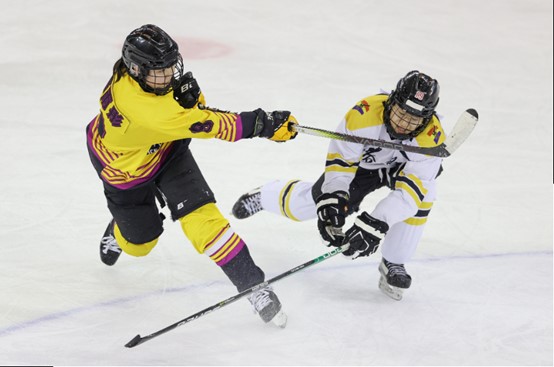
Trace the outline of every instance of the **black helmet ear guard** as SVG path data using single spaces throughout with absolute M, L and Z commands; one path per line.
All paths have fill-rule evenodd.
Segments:
M 150 23 L 132 31 L 126 38 L 122 50 L 122 58 L 124 63 L 128 70 L 130 76 L 139 83 L 143 90 L 160 95 L 167 94 L 171 89 L 175 81 L 180 79 L 184 72 L 183 62 L 176 42 L 164 31 L 160 28 Z M 172 82 L 162 87 L 152 87 L 146 84 L 146 78 L 151 70 L 164 69 L 174 67 Z
M 384 120 L 388 131 L 391 136 L 398 139 L 406 139 L 415 137 L 427 126 L 435 112 L 435 109 L 438 104 L 439 100 L 440 87 L 438 81 L 416 70 L 406 74 L 397 84 L 396 89 L 392 91 L 385 104 Z M 415 130 L 408 134 L 400 134 L 396 133 L 390 124 L 390 113 L 393 105 L 397 105 L 402 109 L 414 116 L 423 118 L 423 123 Z

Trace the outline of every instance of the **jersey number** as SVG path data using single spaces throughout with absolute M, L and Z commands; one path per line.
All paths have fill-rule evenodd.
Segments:
M 189 129 L 191 132 L 195 133 L 199 133 L 203 132 L 208 133 L 212 131 L 214 125 L 213 121 L 209 120 L 208 120 L 204 122 L 197 122 L 191 125 Z

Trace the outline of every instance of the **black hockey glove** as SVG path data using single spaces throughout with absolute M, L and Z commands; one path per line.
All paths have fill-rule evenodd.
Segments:
M 192 72 L 189 71 L 182 76 L 175 86 L 173 92 L 173 96 L 176 101 L 184 108 L 193 108 L 197 103 L 201 93 L 200 89 L 196 80 L 193 76 Z
M 345 236 L 342 230 L 343 225 L 344 227 L 346 214 L 348 210 L 348 194 L 342 191 L 338 191 L 333 193 L 325 193 L 319 196 L 316 201 L 318 221 L 318 229 L 323 240 L 328 243 L 327 246 L 331 246 L 338 247 L 342 245 Z
M 367 212 L 364 212 L 357 217 L 353 226 L 345 234 L 344 244 L 349 244 L 349 248 L 343 252 L 343 255 L 351 257 L 353 259 L 364 256 L 368 256 L 376 252 L 382 239 L 386 234 L 390 227 L 384 222 L 370 216 Z

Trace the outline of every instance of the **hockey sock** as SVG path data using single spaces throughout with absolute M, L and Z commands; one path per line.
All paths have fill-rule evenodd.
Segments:
M 264 273 L 254 262 L 246 245 L 244 246 L 240 252 L 230 261 L 221 267 L 221 268 L 237 289 L 240 292 L 264 281 L 265 277 Z

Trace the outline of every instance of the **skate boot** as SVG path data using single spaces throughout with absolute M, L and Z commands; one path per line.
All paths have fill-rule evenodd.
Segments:
M 102 262 L 110 266 L 115 264 L 119 257 L 122 251 L 115 239 L 114 234 L 114 230 L 115 222 L 113 218 L 108 225 L 104 234 L 101 240 L 100 247 L 100 257 Z
M 254 310 L 266 324 L 270 322 L 281 328 L 285 328 L 287 321 L 287 317 L 285 313 L 281 311 L 282 306 L 277 296 L 273 291 L 271 285 L 254 292 L 247 297 L 254 309 Z
M 249 217 L 257 213 L 263 209 L 261 202 L 261 193 L 260 188 L 257 188 L 241 196 L 233 206 L 232 211 L 232 215 L 238 219 L 244 219 Z
M 411 284 L 411 276 L 406 271 L 403 264 L 395 264 L 390 262 L 383 258 L 378 270 L 381 274 L 379 281 L 379 288 L 388 296 L 398 301 L 402 299 L 403 290 L 409 288 Z

